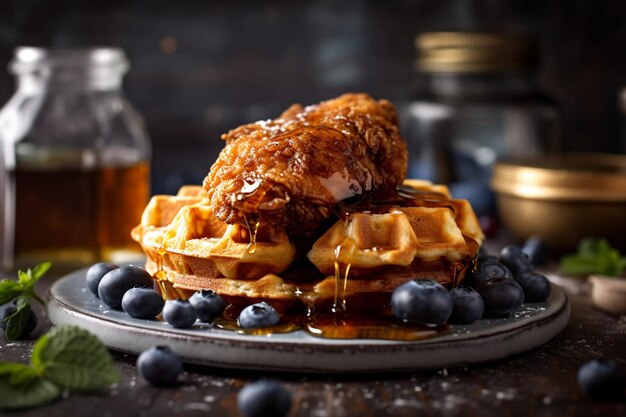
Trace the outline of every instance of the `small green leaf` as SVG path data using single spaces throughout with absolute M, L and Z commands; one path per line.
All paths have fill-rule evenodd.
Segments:
M 19 281 L 24 287 L 28 287 L 31 281 L 31 276 L 32 272 L 29 268 L 26 272 L 19 270 L 18 273 L 18 277 Z
M 16 340 L 22 337 L 28 321 L 30 312 L 29 302 L 30 298 L 27 294 L 18 295 L 16 305 L 17 311 L 5 319 L 6 326 L 5 329 L 5 336 L 8 341 Z
M 31 276 L 32 276 L 32 281 L 36 282 L 41 279 L 46 272 L 51 268 L 51 263 L 49 262 L 44 262 L 40 264 L 39 264 L 33 268 Z
M 0 372 L 0 409 L 21 409 L 30 408 L 47 403 L 59 397 L 61 393 L 61 389 L 52 382 L 43 378 L 39 378 L 29 366 L 17 364 L 11 364 L 13 371 L 6 373 Z
M 0 280 L 0 305 L 6 304 L 25 291 L 24 287 L 20 282 L 8 279 Z
M 34 287 L 35 283 L 50 269 L 51 265 L 49 262 L 45 262 L 38 265 L 33 269 L 29 269 L 25 272 L 20 270 L 18 273 L 18 281 L 6 279 L 0 281 L 0 305 L 5 304 L 22 294 L 30 296 L 43 304 L 43 301 L 35 294 Z
M 579 242 L 577 253 L 565 256 L 561 259 L 560 268 L 563 273 L 580 275 L 599 274 L 615 276 L 621 275 L 626 268 L 626 264 L 617 249 L 613 248 L 606 239 L 586 238 Z
M 26 272 L 19 270 L 18 273 L 19 282 L 26 288 L 33 288 L 34 284 L 43 277 L 44 274 L 49 270 L 51 266 L 51 262 L 46 262 L 39 264 L 32 269 L 28 268 Z
M 62 387 L 74 390 L 94 390 L 106 388 L 115 383 L 119 382 L 119 371 L 114 365 L 110 354 L 100 340 L 94 335 L 85 330 L 72 326 L 56 327 L 38 340 L 34 347 L 32 355 L 32 363 L 37 372 Z

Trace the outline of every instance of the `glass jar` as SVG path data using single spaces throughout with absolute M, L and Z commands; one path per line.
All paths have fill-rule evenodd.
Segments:
M 560 150 L 560 113 L 554 101 L 540 91 L 535 81 L 536 48 L 533 42 L 524 36 L 482 33 L 434 32 L 420 35 L 415 39 L 419 57 L 417 64 L 419 74 L 417 90 L 410 102 L 402 111 L 402 126 L 409 145 L 409 176 L 448 184 L 454 197 L 469 199 L 478 215 L 495 214 L 495 197 L 488 187 L 494 161 L 506 157 L 525 157 Z
M 0 112 L 0 262 L 4 270 L 45 260 L 73 264 L 85 264 L 100 260 L 110 260 L 138 250 L 130 236 L 130 230 L 137 224 L 149 196 L 149 162 L 151 154 L 150 143 L 141 118 L 125 98 L 122 91 L 122 78 L 128 69 L 128 61 L 122 49 L 106 48 L 59 50 L 28 47 L 18 47 L 9 69 L 17 78 L 17 88 L 15 94 Z

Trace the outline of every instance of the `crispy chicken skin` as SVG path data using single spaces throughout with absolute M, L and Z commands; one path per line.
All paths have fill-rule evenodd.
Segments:
M 218 218 L 227 223 L 248 223 L 260 220 L 264 224 L 284 229 L 289 235 L 300 236 L 312 233 L 333 214 L 333 209 L 338 201 L 381 187 L 397 187 L 405 177 L 407 164 L 407 147 L 398 130 L 397 114 L 392 104 L 385 100 L 376 101 L 366 94 L 345 94 L 337 98 L 306 107 L 294 104 L 277 119 L 258 122 L 241 126 L 221 136 L 227 143 L 204 181 L 211 207 Z

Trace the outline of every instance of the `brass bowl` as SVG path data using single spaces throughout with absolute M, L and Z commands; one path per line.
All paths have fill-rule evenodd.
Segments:
M 497 196 L 498 211 L 502 222 L 517 239 L 524 239 L 534 234 L 542 237 L 551 249 L 561 252 L 574 250 L 579 240 L 585 237 L 605 237 L 613 245 L 625 251 L 626 247 L 626 155 L 579 153 L 549 156 L 535 160 L 499 162 L 494 168 L 491 185 Z

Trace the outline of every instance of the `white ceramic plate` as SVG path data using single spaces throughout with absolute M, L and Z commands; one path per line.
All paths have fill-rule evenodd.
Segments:
M 550 299 L 546 302 L 525 305 L 508 318 L 481 320 L 470 325 L 452 326 L 450 330 L 427 340 L 405 342 L 368 339 L 341 340 L 317 338 L 302 331 L 264 336 L 242 335 L 198 322 L 190 329 L 176 329 L 161 321 L 134 319 L 123 312 L 110 309 L 87 289 L 84 269 L 72 273 L 56 282 L 49 291 L 47 302 L 48 318 L 56 325 L 70 324 L 82 327 L 96 334 L 111 349 L 136 354 L 156 345 L 167 345 L 186 362 L 219 367 L 298 372 L 316 372 L 331 373 L 404 371 L 450 367 L 497 360 L 526 351 L 545 343 L 559 333 L 567 324 L 570 313 L 569 301 L 563 289 L 553 285 Z

